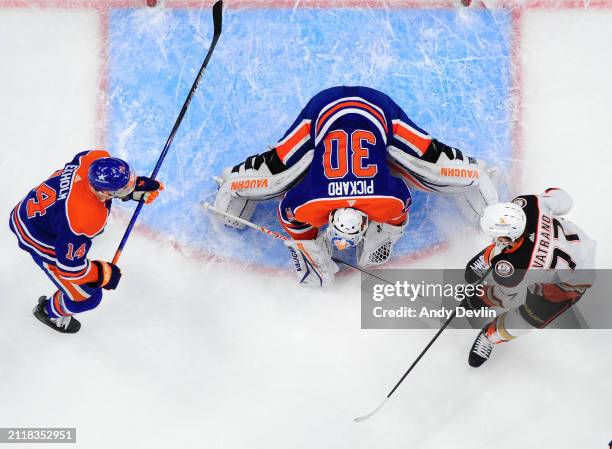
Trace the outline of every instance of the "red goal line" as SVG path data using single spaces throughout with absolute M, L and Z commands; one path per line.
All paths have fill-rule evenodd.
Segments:
M 306 8 L 392 8 L 415 8 L 450 9 L 462 7 L 460 0 L 225 0 L 225 7 L 229 9 L 289 8 L 301 9 Z M 0 8 L 43 8 L 66 9 L 95 9 L 100 10 L 130 8 L 147 8 L 146 0 L 0 0 Z M 491 0 L 487 1 L 473 0 L 472 8 L 533 9 L 612 9 L 612 0 Z M 159 4 L 166 8 L 177 9 L 186 9 L 209 8 L 215 2 L 211 0 L 158 0 Z

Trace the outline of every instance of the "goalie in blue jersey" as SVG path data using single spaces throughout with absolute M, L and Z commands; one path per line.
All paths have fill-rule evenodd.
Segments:
M 356 246 L 359 265 L 365 267 L 379 265 L 386 262 L 408 223 L 411 203 L 410 187 L 430 192 L 456 194 L 468 215 L 475 221 L 484 207 L 497 202 L 497 193 L 487 174 L 473 158 L 465 157 L 462 152 L 435 139 L 416 125 L 390 97 L 370 87 L 331 87 L 315 95 L 307 104 L 280 141 L 266 152 L 248 158 L 243 162 L 224 171 L 215 203 L 217 209 L 248 220 L 254 211 L 257 202 L 284 195 L 278 206 L 278 216 L 283 229 L 294 239 L 287 242 L 300 283 L 319 286 L 331 284 L 338 269 L 331 258 L 331 245 L 340 250 Z M 235 220 L 225 219 L 226 225 L 241 227 Z

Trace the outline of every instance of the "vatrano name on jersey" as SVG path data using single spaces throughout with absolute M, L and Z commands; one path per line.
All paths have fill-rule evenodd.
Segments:
M 551 218 L 547 215 L 542 215 L 541 220 L 541 225 L 540 238 L 533 261 L 532 266 L 534 268 L 544 268 L 546 263 L 547 258 L 549 254 L 551 243 Z

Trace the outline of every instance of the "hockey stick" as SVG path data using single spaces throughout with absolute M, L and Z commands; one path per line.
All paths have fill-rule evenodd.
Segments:
M 286 236 L 261 225 L 256 224 L 240 217 L 227 213 L 216 208 L 206 201 L 201 203 L 202 207 L 207 210 L 226 217 L 238 222 L 246 226 L 273 237 L 285 241 L 291 240 Z M 389 284 L 393 284 L 389 281 L 384 279 L 357 266 L 333 257 L 332 258 L 333 261 L 347 266 L 353 269 L 361 272 L 367 275 L 378 279 Z
M 385 399 L 370 413 L 354 418 L 354 422 L 362 422 L 368 419 L 381 409 L 388 400 L 394 393 L 417 364 L 441 334 L 455 318 L 457 313 L 457 307 L 426 346 L 408 369 L 387 395 Z M 477 286 L 485 279 L 490 272 L 492 268 L 489 268 L 483 275 L 483 276 L 471 285 Z
M 212 10 L 214 31 L 212 41 L 203 63 L 193 84 L 187 96 L 180 112 L 168 137 L 161 154 L 150 177 L 155 179 L 174 139 L 176 133 L 198 87 L 204 72 L 207 66 L 221 34 L 222 28 L 222 16 L 223 0 L 218 0 L 213 6 Z M 111 263 L 116 264 L 120 257 L 124 247 L 132 231 L 139 214 L 144 204 L 144 198 L 139 201 Z

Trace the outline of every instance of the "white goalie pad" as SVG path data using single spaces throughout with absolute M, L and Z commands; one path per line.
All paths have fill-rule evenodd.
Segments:
M 250 156 L 246 161 L 234 168 L 226 168 L 220 178 L 216 178 L 219 188 L 214 202 L 215 208 L 246 220 L 250 220 L 256 208 L 257 202 L 276 197 L 289 189 L 309 166 L 313 156 L 313 151 L 309 152 L 293 166 L 284 170 L 280 167 L 270 168 L 268 164 L 274 156 L 272 149 L 262 155 Z M 222 217 L 223 222 L 229 226 L 242 229 L 244 225 L 230 218 Z
M 284 241 L 289 250 L 298 281 L 301 285 L 313 287 L 326 287 L 332 285 L 334 281 L 335 273 L 340 270 L 331 257 L 323 236 L 319 236 L 316 240 L 292 240 Z
M 357 250 L 358 265 L 362 267 L 374 267 L 386 263 L 391 256 L 395 243 L 401 238 L 408 223 L 408 219 L 404 224 L 399 226 L 390 225 L 390 224 L 371 221 L 364 237 L 362 244 L 360 244 Z
M 229 183 L 221 181 L 214 203 L 214 207 L 219 210 L 246 220 L 250 220 L 257 206 L 257 202 L 243 198 L 234 196 L 229 189 Z M 226 225 L 239 229 L 243 229 L 246 225 L 223 215 L 218 215 L 219 219 Z
M 233 172 L 231 168 L 225 169 L 222 176 L 224 180 L 228 185 L 228 190 L 233 196 L 254 200 L 266 200 L 279 196 L 288 190 L 309 167 L 314 155 L 314 149 L 307 153 L 291 167 L 277 173 L 273 174 L 266 163 L 261 163 L 256 169 L 253 161 L 247 163 L 251 158 L 247 159 L 247 162 L 240 164 L 238 170 Z
M 456 200 L 460 209 L 467 220 L 477 225 L 480 217 L 485 207 L 499 202 L 497 191 L 486 171 L 482 168 L 480 175 L 480 181 L 477 186 L 468 189 L 462 194 L 456 195 Z
M 403 177 L 417 188 L 425 191 L 454 194 L 463 193 L 466 188 L 478 185 L 481 175 L 481 171 L 477 163 L 473 159 L 467 160 L 450 160 L 442 155 L 437 163 L 428 162 L 412 156 L 390 145 L 388 152 L 391 157 L 398 164 L 392 164 L 393 168 Z
M 482 164 L 471 158 L 450 160 L 442 154 L 437 163 L 432 163 L 413 157 L 394 147 L 389 147 L 390 165 L 395 172 L 417 189 L 428 192 L 433 192 L 456 195 L 457 203 L 465 217 L 473 223 L 477 223 L 480 215 L 484 208 L 499 201 L 497 191 L 489 175 Z

